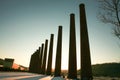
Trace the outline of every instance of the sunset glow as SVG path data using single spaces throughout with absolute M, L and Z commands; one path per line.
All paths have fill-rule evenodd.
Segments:
M 70 14 L 73 13 L 75 14 L 76 37 L 77 58 L 77 69 L 80 69 L 80 33 L 79 12 L 79 4 L 81 3 L 85 3 L 86 7 L 86 12 L 88 29 L 90 46 L 91 58 L 92 64 L 102 63 L 113 62 L 120 62 L 120 49 L 119 44 L 120 46 L 120 41 L 115 37 L 114 36 L 112 30 L 112 26 L 108 24 L 104 24 L 99 21 L 96 16 L 99 10 L 98 7 L 98 2 L 94 0 L 44 0 L 0 0 L 0 29 L 0 58 L 11 58 L 15 59 L 15 64 L 13 64 L 13 68 L 16 69 L 20 66 L 18 64 L 22 65 L 28 67 L 29 67 L 30 58 L 33 53 L 40 47 L 42 43 L 45 43 L 45 39 L 48 39 L 48 46 L 49 46 L 50 36 L 51 32 L 55 35 L 54 39 L 53 58 L 52 67 L 54 70 L 55 66 L 56 48 L 57 44 L 58 26 L 61 25 L 63 26 L 62 50 L 62 69 L 68 69 L 68 63 L 69 43 L 69 38 L 70 18 Z M 49 48 L 48 47 L 48 52 L 49 50 Z

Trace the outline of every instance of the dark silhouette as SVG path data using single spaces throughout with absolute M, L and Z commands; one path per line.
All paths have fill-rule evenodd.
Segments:
M 4 65 L 2 65 L 6 68 L 12 68 L 13 62 L 14 64 L 14 59 L 9 58 L 5 58 L 4 63 Z M 9 64 L 9 65 L 8 66 L 8 64 Z
M 54 38 L 54 34 L 51 34 L 50 43 L 49 48 L 49 52 L 48 61 L 46 73 L 47 75 L 51 75 L 52 67 L 52 61 L 53 49 L 53 44 Z
M 29 72 L 35 72 L 33 71 L 34 65 L 34 60 L 33 53 L 31 56 L 29 68 Z
M 38 51 L 40 50 L 36 50 L 34 54 L 32 56 L 32 72 L 34 73 L 38 73 L 38 65 L 39 55 Z
M 45 74 L 46 68 L 46 63 L 47 51 L 48 44 L 48 40 L 45 41 L 45 46 L 43 59 L 42 67 L 41 71 L 43 72 L 40 73 Z
M 33 53 L 32 59 L 33 57 L 32 68 L 32 72 L 35 73 L 35 67 L 36 69 L 35 64 L 35 53 Z
M 68 62 L 69 60 L 68 73 L 68 78 L 75 79 L 77 78 L 77 66 L 76 53 L 76 39 L 75 26 L 75 15 L 74 14 L 70 14 L 70 35 L 69 48 L 69 58 Z
M 40 46 L 39 49 L 34 52 L 31 56 L 29 68 L 29 72 L 35 73 L 39 73 L 40 75 L 42 68 L 41 70 L 42 66 L 42 58 L 44 46 L 44 44 L 42 44 L 42 49 Z
M 32 72 L 32 61 L 33 59 L 31 54 L 31 56 L 29 66 L 29 72 Z
M 41 52 L 40 53 L 40 57 L 38 63 L 39 61 L 39 73 L 41 73 L 42 64 L 43 56 L 44 44 L 42 44 Z
M 34 58 L 35 62 L 34 60 L 34 67 L 35 65 L 34 69 L 34 73 L 38 73 L 38 66 L 39 54 L 39 48 L 35 53 L 34 55 L 35 59 Z
M 41 65 L 39 61 L 40 61 L 41 49 L 41 47 L 39 47 L 37 54 L 37 56 L 38 60 L 36 66 L 37 64 L 37 73 L 39 73 L 40 69 L 40 65 Z
M 86 18 L 85 9 L 85 5 L 84 4 L 80 4 L 79 8 L 80 10 L 80 30 L 81 34 L 80 32 L 81 36 L 81 44 L 80 42 L 81 46 L 81 80 L 92 80 L 92 72 L 91 61 L 90 54 L 89 41 L 88 36 L 87 25 Z
M 61 76 L 61 56 L 62 52 L 61 54 L 62 50 L 62 26 L 59 26 L 58 35 L 57 47 L 56 56 L 55 69 L 54 77 L 55 75 L 55 77 L 60 76 Z
M 93 79 L 92 74 L 91 59 L 90 54 L 89 41 L 87 27 L 86 17 L 85 10 L 85 6 L 84 4 L 80 4 L 79 8 L 80 12 L 80 33 L 81 41 L 80 39 L 81 43 L 80 41 L 81 47 L 81 80 L 91 80 Z M 44 48 L 44 44 L 42 44 L 42 47 L 40 51 L 40 47 L 33 55 L 31 55 L 30 68 L 29 67 L 30 71 L 31 72 L 35 72 L 35 74 L 38 70 L 39 71 L 38 73 L 42 74 L 53 75 L 51 74 L 52 70 L 52 60 L 53 48 L 53 44 L 54 36 L 52 33 L 51 35 L 49 49 L 48 62 L 47 67 L 47 71 L 46 68 L 46 62 L 47 52 L 48 40 L 45 41 L 45 50 Z M 74 14 L 70 14 L 70 33 L 69 50 L 69 59 L 68 74 L 68 78 L 73 79 L 77 79 L 77 66 L 76 49 L 76 39 L 75 22 L 75 16 Z M 54 76 L 57 77 L 61 76 L 61 64 L 62 48 L 62 26 L 59 26 L 58 32 L 58 36 L 57 45 L 56 54 L 55 67 Z M 44 50 L 44 55 L 43 52 L 43 48 Z M 36 66 L 37 65 L 39 66 Z
M 103 76 L 116 77 L 120 77 L 120 63 L 103 63 L 105 64 L 100 64 L 92 65 L 92 69 L 94 77 L 95 76 Z

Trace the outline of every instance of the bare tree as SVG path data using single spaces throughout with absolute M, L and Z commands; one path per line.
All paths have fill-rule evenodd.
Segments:
M 119 38 L 120 41 L 120 0 L 98 0 L 99 4 L 100 12 L 98 16 L 101 21 L 105 23 L 109 23 L 113 25 L 115 27 L 113 28 L 115 36 Z

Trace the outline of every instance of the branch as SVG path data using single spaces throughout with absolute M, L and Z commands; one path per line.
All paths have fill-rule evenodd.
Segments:
M 107 16 L 109 15 L 107 14 L 102 14 L 100 12 L 98 18 L 104 23 L 111 23 L 112 25 L 119 26 L 118 22 L 116 20 L 115 22 L 115 17 L 113 16 L 112 18 L 112 15 Z
M 116 26 L 120 27 L 120 20 L 119 15 L 120 9 L 119 11 L 120 7 L 120 0 L 100 0 L 98 1 L 102 4 L 100 4 L 101 6 L 99 7 L 103 10 L 102 13 L 104 14 L 99 14 L 102 16 L 99 16 L 100 20 L 105 23 L 110 23 L 115 25 Z
M 113 3 L 108 0 L 101 0 L 98 2 L 100 2 L 102 6 L 99 8 L 102 8 L 104 10 L 115 11 L 115 8 L 113 4 L 110 3 Z
M 113 27 L 116 28 L 112 30 L 114 30 L 115 37 L 116 35 L 120 40 L 120 0 L 99 0 L 100 4 L 100 5 L 99 9 L 100 7 L 102 11 L 100 12 L 103 13 L 98 15 L 100 16 L 98 16 L 101 21 L 105 23 L 109 23 L 115 26 Z
M 119 27 L 115 27 L 117 28 L 114 28 L 114 32 L 115 36 L 117 36 L 120 40 L 120 28 Z
M 118 15 L 119 11 L 119 4 L 120 0 L 113 0 L 113 2 L 115 6 L 116 16 L 118 23 L 118 27 L 120 27 L 120 23 L 119 14 Z

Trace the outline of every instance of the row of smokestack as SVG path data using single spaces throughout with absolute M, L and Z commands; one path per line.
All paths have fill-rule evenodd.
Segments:
M 92 80 L 92 72 L 91 63 L 90 52 L 89 43 L 87 27 L 86 17 L 85 12 L 85 8 L 84 4 L 80 4 L 80 8 L 79 6 L 80 12 L 80 36 L 81 52 L 81 80 Z M 43 43 L 41 47 L 39 47 L 39 48 L 36 52 L 31 55 L 31 58 L 29 70 L 31 72 L 42 74 L 51 75 L 52 69 L 52 60 L 53 50 L 54 34 L 51 34 L 50 40 L 49 51 L 48 57 L 47 70 L 46 67 L 46 60 L 47 54 L 48 40 L 45 41 L 45 47 Z M 77 79 L 77 66 L 76 49 L 76 39 L 75 22 L 75 16 L 74 14 L 70 14 L 70 31 L 69 48 L 69 58 L 68 62 L 69 60 L 68 67 L 68 78 L 73 79 Z M 57 76 L 61 76 L 61 63 L 62 47 L 62 26 L 59 26 L 58 32 L 57 45 L 56 53 L 55 68 L 54 74 L 55 78 Z
M 39 46 L 39 49 L 31 55 L 30 66 L 29 67 L 29 71 L 35 73 L 44 74 L 51 75 L 52 71 L 52 63 L 53 49 L 54 35 L 55 34 L 51 34 L 50 41 L 49 50 L 48 57 L 47 70 L 46 67 L 47 54 L 48 46 L 48 41 L 46 38 L 45 43 L 46 44 L 42 44 L 40 48 Z M 59 26 L 58 35 L 57 47 L 56 56 L 56 61 L 55 70 L 56 76 L 60 76 L 61 74 L 61 53 L 62 49 L 61 51 L 62 47 L 62 26 Z

